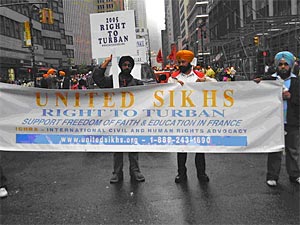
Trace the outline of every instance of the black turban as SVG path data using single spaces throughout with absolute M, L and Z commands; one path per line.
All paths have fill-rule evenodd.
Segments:
M 119 61 L 119 66 L 121 69 L 122 64 L 127 61 L 129 61 L 132 66 L 131 69 L 134 67 L 134 59 L 130 56 L 122 56 Z

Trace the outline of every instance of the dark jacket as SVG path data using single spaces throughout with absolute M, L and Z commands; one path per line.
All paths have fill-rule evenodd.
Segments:
M 300 117 L 299 111 L 300 103 L 300 93 L 299 95 L 300 89 L 300 85 L 299 78 L 298 76 L 296 77 L 291 77 L 291 82 L 290 86 L 289 91 L 291 95 L 291 98 L 287 100 L 287 125 L 289 126 L 296 127 L 300 127 L 300 121 L 299 117 Z M 276 79 L 276 77 L 269 75 L 263 77 L 263 80 L 272 80 Z
M 299 121 L 300 114 L 299 110 L 300 106 L 300 93 L 299 95 L 300 90 L 300 86 L 299 77 L 292 77 L 291 80 L 291 84 L 289 90 L 289 91 L 291 94 L 291 98 L 287 100 L 287 125 L 291 126 L 295 126 L 300 127 L 300 119 Z
M 40 87 L 43 88 L 48 88 L 48 83 L 47 79 L 43 77 L 41 80 L 41 82 Z
M 94 81 L 100 89 L 101 88 L 113 88 L 113 79 L 112 75 L 108 76 L 105 76 L 105 68 L 98 68 L 98 67 L 94 69 L 93 74 L 92 76 Z M 131 75 L 123 75 L 121 72 L 119 75 L 119 85 L 120 87 L 135 86 L 140 85 L 144 85 L 143 81 L 140 80 L 135 78 L 130 74 Z

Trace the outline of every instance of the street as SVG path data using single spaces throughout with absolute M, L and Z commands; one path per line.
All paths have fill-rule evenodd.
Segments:
M 188 174 L 188 180 L 186 184 L 175 184 L 174 179 L 177 171 L 176 158 L 176 153 L 139 153 L 141 172 L 146 176 L 146 181 L 142 183 L 137 183 L 130 181 L 127 154 L 124 155 L 124 181 L 119 184 L 109 184 L 112 170 L 112 153 L 78 153 L 56 152 L 52 153 L 34 152 L 2 152 L 1 154 L 1 164 L 8 181 L 9 196 L 0 200 L 1 208 L 1 224 L 5 225 L 18 224 L 22 225 L 29 224 L 56 224 L 125 224 L 159 224 L 163 225 L 200 224 L 299 224 L 299 187 L 289 182 L 285 166 L 285 158 L 283 158 L 279 184 L 276 188 L 270 188 L 265 184 L 267 154 L 206 154 L 207 173 L 210 178 L 209 184 L 200 184 L 196 178 L 196 173 L 193 153 L 189 153 L 187 162 Z

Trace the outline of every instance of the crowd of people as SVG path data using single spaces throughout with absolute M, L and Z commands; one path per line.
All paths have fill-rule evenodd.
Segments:
M 39 78 L 36 86 L 41 88 L 56 89 L 70 89 L 75 90 L 80 89 L 85 90 L 89 88 L 89 79 L 91 76 L 91 70 L 89 73 L 85 74 L 77 74 L 72 76 L 68 75 L 67 76 L 65 71 L 59 70 L 59 71 L 52 68 L 50 68 L 40 79 Z
M 283 88 L 282 95 L 284 106 L 285 153 L 286 163 L 286 169 L 289 176 L 289 180 L 293 183 L 300 184 L 299 156 L 300 148 L 300 140 L 299 133 L 300 125 L 299 114 L 300 102 L 299 91 L 300 87 L 299 80 L 299 66 L 294 55 L 287 51 L 283 51 L 276 54 L 274 58 L 274 64 L 266 69 L 265 74 L 254 79 L 257 84 L 265 80 L 281 80 L 283 83 Z M 160 71 L 156 68 L 156 83 L 177 83 L 181 85 L 190 82 L 203 82 L 234 81 L 236 72 L 235 67 L 228 67 L 224 69 L 215 71 L 209 66 L 205 69 L 191 64 L 194 58 L 194 52 L 187 50 L 179 50 L 176 55 L 177 65 L 173 68 L 167 68 L 169 73 L 157 73 Z M 39 88 L 58 89 L 87 89 L 92 85 L 96 84 L 98 88 L 113 88 L 113 75 L 106 76 L 105 71 L 112 58 L 110 54 L 100 66 L 95 68 L 94 71 L 86 74 L 76 75 L 72 77 L 66 75 L 65 71 L 58 71 L 54 69 L 49 69 L 38 82 Z M 135 64 L 134 59 L 130 56 L 122 56 L 119 61 L 119 66 L 121 71 L 118 75 L 119 87 L 144 85 L 143 81 L 132 76 L 131 72 Z M 277 186 L 281 166 L 282 152 L 268 153 L 266 181 L 267 185 L 271 187 Z M 116 151 L 113 155 L 113 172 L 109 183 L 119 183 L 124 179 L 123 170 L 123 157 L 124 153 Z M 146 181 L 144 175 L 141 173 L 139 165 L 139 155 L 136 151 L 128 153 L 130 175 L 132 179 L 138 182 Z M 187 181 L 187 169 L 185 165 L 187 160 L 187 153 L 177 153 L 177 174 L 175 177 L 175 183 L 182 183 Z M 209 182 L 209 177 L 206 172 L 205 153 L 195 153 L 195 160 L 197 177 L 200 182 Z M 6 197 L 8 194 L 5 183 L 6 179 L 0 166 L 1 183 L 0 184 L 0 197 Z
M 295 58 L 292 53 L 286 51 L 276 54 L 274 62 L 274 70 L 272 74 L 267 71 L 265 76 L 260 76 L 253 80 L 258 83 L 262 80 L 275 79 L 284 81 L 284 87 L 282 95 L 284 103 L 284 115 L 286 164 L 287 172 L 292 183 L 300 184 L 299 155 L 300 150 L 299 133 L 300 124 L 299 119 L 299 107 L 300 103 L 299 90 L 299 70 L 297 76 L 293 72 L 295 69 Z M 194 52 L 187 50 L 179 50 L 176 55 L 177 64 L 176 68 L 169 68 L 170 74 L 164 74 L 156 75 L 156 81 L 159 83 L 178 83 L 182 85 L 187 82 L 208 82 L 227 81 L 235 81 L 236 70 L 232 67 L 226 68 L 218 73 L 222 75 L 217 75 L 210 66 L 206 71 L 191 65 L 194 58 Z M 122 56 L 119 62 L 119 66 L 121 70 L 119 77 L 119 83 L 120 87 L 143 85 L 143 81 L 134 78 L 131 74 L 134 64 L 133 58 L 129 56 Z M 268 153 L 267 171 L 266 182 L 268 186 L 273 187 L 277 186 L 281 164 L 282 152 Z M 104 75 L 107 65 L 111 62 L 112 56 L 109 56 L 100 67 L 95 69 L 93 73 L 93 78 L 99 88 L 113 87 L 113 82 L 112 75 L 108 77 Z M 187 178 L 187 169 L 185 165 L 187 160 L 187 153 L 177 153 L 177 174 L 175 178 L 176 183 L 186 182 Z M 200 182 L 209 182 L 209 178 L 206 172 L 205 153 L 196 153 L 195 158 L 197 177 Z M 109 182 L 113 183 L 117 183 L 123 180 L 123 153 L 114 153 L 114 166 L 113 175 Z M 129 165 L 131 178 L 140 182 L 145 181 L 145 177 L 140 172 L 138 161 L 138 153 L 130 153 L 129 154 L 130 167 Z M 164 75 L 164 79 L 161 79 L 160 75 Z

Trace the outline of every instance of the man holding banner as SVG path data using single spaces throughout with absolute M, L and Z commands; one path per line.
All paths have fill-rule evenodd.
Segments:
M 299 77 L 292 73 L 292 69 L 294 62 L 295 58 L 293 54 L 287 51 L 283 51 L 276 54 L 274 59 L 276 68 L 276 72 L 272 75 L 267 76 L 260 78 L 256 78 L 255 82 L 260 82 L 260 80 L 283 80 L 282 99 L 283 97 L 284 114 L 285 145 L 286 161 L 286 167 L 289 178 L 292 183 L 300 184 L 299 155 L 300 150 L 299 135 L 300 122 L 299 117 L 299 106 L 300 102 L 299 91 Z M 271 187 L 277 186 L 281 166 L 282 152 L 274 152 L 268 154 L 267 171 L 267 185 Z
M 178 63 L 179 67 L 179 73 L 173 73 L 172 76 L 168 79 L 168 83 L 179 83 L 183 86 L 185 82 L 200 82 L 211 81 L 216 82 L 216 80 L 212 78 L 207 77 L 201 72 L 192 70 L 193 68 L 191 64 L 194 58 L 194 52 L 187 50 L 181 50 L 176 53 L 176 59 Z M 178 174 L 175 178 L 175 183 L 181 183 L 187 181 L 187 169 L 185 165 L 187 158 L 187 153 L 177 153 Z M 208 182 L 209 178 L 205 172 L 206 168 L 205 157 L 204 153 L 196 153 L 195 160 L 197 175 L 199 181 L 204 182 Z
M 118 77 L 119 79 L 119 87 L 123 87 L 141 85 L 145 84 L 142 81 L 135 78 L 130 74 L 134 66 L 134 59 L 130 56 L 122 56 L 119 61 L 119 66 L 121 70 Z M 105 76 L 105 70 L 108 65 L 112 60 L 112 55 L 111 55 L 105 59 L 105 60 L 99 68 L 95 68 L 92 75 L 95 82 L 99 88 L 113 88 L 113 75 Z M 114 156 L 113 171 L 113 175 L 111 179 L 110 178 L 110 183 L 117 183 L 123 180 L 123 152 L 115 152 L 113 158 Z M 128 154 L 130 165 L 130 175 L 132 179 L 138 182 L 142 182 L 145 181 L 145 178 L 140 171 L 138 160 L 138 152 L 129 152 Z

